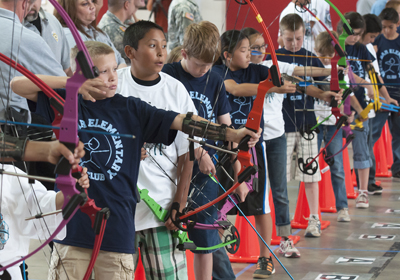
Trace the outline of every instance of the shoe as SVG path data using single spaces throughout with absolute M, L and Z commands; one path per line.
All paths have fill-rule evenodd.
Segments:
M 257 264 L 257 268 L 253 274 L 253 278 L 262 279 L 268 278 L 273 274 L 275 273 L 275 269 L 272 260 L 272 258 L 261 257 L 260 259 L 259 257 Z
M 295 248 L 292 240 L 290 239 L 286 239 L 288 240 L 281 240 L 279 249 L 279 253 L 284 255 L 284 257 L 289 258 L 299 258 L 300 256 L 300 252 Z
M 393 173 L 392 177 L 396 178 L 400 178 L 400 171 L 399 171 L 395 173 Z
M 379 195 L 383 194 L 382 193 L 382 187 L 379 186 L 375 184 L 371 184 L 369 185 L 368 186 L 368 194 Z
M 356 208 L 367 208 L 369 207 L 369 203 L 368 196 L 367 192 L 360 192 L 357 198 L 356 199 Z
M 348 208 L 345 208 L 341 209 L 338 213 L 337 221 L 340 222 L 350 222 L 351 220 L 351 219 L 348 212 Z
M 309 217 L 311 218 L 306 218 L 308 221 L 308 225 L 305 232 L 305 237 L 320 237 L 321 233 L 321 222 L 313 217 Z

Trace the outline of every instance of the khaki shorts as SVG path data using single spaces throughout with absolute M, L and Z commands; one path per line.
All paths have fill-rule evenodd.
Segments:
M 48 280 L 62 280 L 66 279 L 75 280 L 82 280 L 88 267 L 92 253 L 91 249 L 77 247 L 54 243 L 55 248 L 53 250 L 49 271 Z M 98 280 L 134 280 L 134 268 L 133 255 L 131 254 L 112 252 L 104 251 L 100 251 L 94 267 L 95 279 Z

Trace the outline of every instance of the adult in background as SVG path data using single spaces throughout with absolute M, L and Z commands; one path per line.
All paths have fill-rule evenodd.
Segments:
M 108 10 L 103 16 L 98 25 L 99 28 L 109 36 L 115 47 L 124 59 L 126 64 L 128 65 L 130 64 L 130 60 L 126 55 L 124 51 L 123 37 L 126 29 L 129 25 L 125 23 L 129 18 L 130 20 L 139 7 L 144 7 L 145 4 L 143 0 L 108 0 Z
M 95 1 L 91 0 L 58 0 L 60 4 L 68 14 L 73 22 L 77 28 L 80 35 L 83 41 L 96 41 L 104 43 L 112 47 L 115 53 L 117 63 L 119 68 L 127 67 L 125 61 L 117 50 L 107 34 L 97 27 L 96 20 L 96 6 Z M 63 19 L 58 12 L 54 9 L 54 15 L 60 22 L 64 29 L 70 48 L 73 48 L 76 44 L 74 39 L 70 30 Z
M 0 23 L 1 29 L 0 52 L 13 60 L 18 60 L 19 63 L 35 74 L 44 74 L 58 76 L 65 76 L 62 66 L 55 58 L 53 53 L 41 36 L 23 27 L 22 21 L 30 9 L 30 7 L 34 1 L 30 0 L 0 0 Z M 6 118 L 10 120 L 18 118 L 19 121 L 24 122 L 30 121 L 30 116 L 26 99 L 17 95 L 11 91 L 10 84 L 11 79 L 15 76 L 23 76 L 19 72 L 12 70 L 10 75 L 10 67 L 4 63 L 0 63 L 0 75 L 3 80 L 0 84 L 0 119 L 4 120 Z M 7 100 L 9 100 L 9 107 L 6 108 Z
M 200 22 L 202 19 L 197 1 L 195 0 L 173 0 L 169 6 L 168 15 L 168 51 L 170 51 L 177 46 L 183 44 L 183 39 L 186 28 L 191 24 Z
M 65 72 L 69 76 L 73 76 L 70 68 L 70 57 L 69 59 L 70 51 L 68 42 L 63 29 L 59 21 L 51 14 L 43 10 L 41 6 L 41 0 L 34 0 L 34 1 L 27 14 L 24 21 L 24 26 L 42 37 L 46 42 L 49 46 L 53 53 L 56 59 L 62 66 Z

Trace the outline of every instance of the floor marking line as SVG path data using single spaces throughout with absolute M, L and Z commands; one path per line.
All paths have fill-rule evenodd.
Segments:
M 371 273 L 374 275 L 370 279 L 376 279 L 381 273 L 389 264 L 394 258 L 396 256 L 400 249 L 400 242 L 395 242 L 390 248 L 389 250 L 385 252 L 384 257 L 390 257 L 383 265 L 382 267 L 374 267 L 368 272 Z
M 306 247 L 297 247 L 295 248 L 301 249 L 318 250 L 325 250 L 342 251 L 354 251 L 371 252 L 376 252 L 393 253 L 399 253 L 400 251 L 400 247 L 398 248 L 399 250 L 393 250 L 395 251 L 389 250 L 372 250 L 354 249 L 355 248 L 350 249 L 334 248 L 324 248 Z M 395 242 L 398 243 L 400 242 Z

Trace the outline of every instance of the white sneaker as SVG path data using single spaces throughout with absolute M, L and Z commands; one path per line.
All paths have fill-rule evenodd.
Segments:
M 292 240 L 290 239 L 286 239 L 288 240 L 281 240 L 279 249 L 279 253 L 284 255 L 284 257 L 289 258 L 296 258 L 300 257 L 300 252 L 295 248 Z
M 369 207 L 369 205 L 368 194 L 365 192 L 360 192 L 357 198 L 356 199 L 356 208 L 364 208 L 364 209 Z
M 338 213 L 337 221 L 340 222 L 350 222 L 351 220 L 351 219 L 348 212 L 348 208 L 345 208 L 341 209 Z
M 319 219 L 316 219 L 313 217 L 309 217 L 311 218 L 306 218 L 308 221 L 308 226 L 306 229 L 305 233 L 305 237 L 320 237 L 321 233 L 321 221 L 320 223 Z

